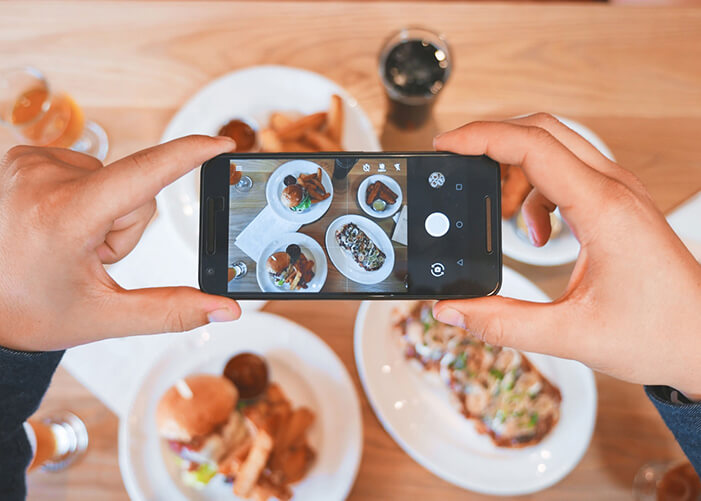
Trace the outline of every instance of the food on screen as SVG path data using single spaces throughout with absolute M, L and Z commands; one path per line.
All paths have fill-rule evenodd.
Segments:
M 343 151 L 342 141 L 344 116 L 343 111 L 343 101 L 341 97 L 334 94 L 331 99 L 328 111 L 318 112 L 299 117 L 292 113 L 278 111 L 271 114 L 268 125 L 260 131 L 260 140 L 262 152 L 309 152 L 332 151 Z
M 292 498 L 291 484 L 304 478 L 315 458 L 315 452 L 308 443 L 307 434 L 315 418 L 314 413 L 303 407 L 295 409 L 278 384 L 268 382 L 267 364 L 255 354 L 240 354 L 230 360 L 225 369 L 225 376 L 206 374 L 193 374 L 179 381 L 165 392 L 158 405 L 156 415 L 159 434 L 168 444 L 178 465 L 184 483 L 196 488 L 204 488 L 219 474 L 233 484 L 233 493 L 240 498 L 260 500 L 274 499 L 287 500 Z
M 323 186 L 321 167 L 316 173 L 308 174 L 299 174 L 296 178 L 291 175 L 286 176 L 283 181 L 285 187 L 282 191 L 281 198 L 283 205 L 296 212 L 303 212 L 309 209 L 314 204 L 327 199 L 330 195 Z
M 354 223 L 347 223 L 336 231 L 335 238 L 340 247 L 362 268 L 367 271 L 375 271 L 380 269 L 385 262 L 386 256 L 372 240 Z
M 266 267 L 274 284 L 279 288 L 286 290 L 294 291 L 302 289 L 306 289 L 309 283 L 315 277 L 314 268 L 314 261 L 307 258 L 299 246 L 295 244 L 292 244 L 287 247 L 285 252 L 275 252 L 266 260 Z
M 393 205 L 397 201 L 398 195 L 385 184 L 381 181 L 378 180 L 368 186 L 366 193 L 366 203 L 373 208 L 374 211 L 380 212 L 384 211 L 389 205 Z
M 538 371 L 523 354 L 513 349 L 494 346 L 478 341 L 463 329 L 443 324 L 435 320 L 432 314 L 433 301 L 405 302 L 394 311 L 394 325 L 406 358 L 418 361 L 424 370 L 436 372 L 447 387 L 464 415 L 475 422 L 478 433 L 488 434 L 496 446 L 514 448 L 529 446 L 540 442 L 555 426 L 559 420 L 561 399 L 560 391 Z

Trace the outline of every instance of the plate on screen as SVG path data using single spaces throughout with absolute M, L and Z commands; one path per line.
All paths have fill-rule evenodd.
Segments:
M 227 74 L 211 82 L 196 94 L 175 114 L 161 137 L 161 143 L 190 134 L 216 135 L 221 126 L 232 118 L 241 117 L 259 124 L 266 124 L 271 113 L 278 111 L 298 112 L 306 114 L 328 109 L 331 94 L 339 94 L 344 100 L 344 129 L 342 145 L 347 151 L 380 151 L 381 147 L 374 130 L 367 116 L 353 97 L 337 84 L 323 76 L 306 70 L 282 66 L 254 66 Z M 199 169 L 195 169 L 164 189 L 157 197 L 160 210 L 193 254 L 198 252 L 199 204 Z
M 392 312 L 398 302 L 366 302 L 361 305 L 356 319 L 354 341 L 356 364 L 362 384 L 372 408 L 383 426 L 404 451 L 425 468 L 449 482 L 466 489 L 486 494 L 510 496 L 532 493 L 547 488 L 564 478 L 579 462 L 589 446 L 595 424 L 597 393 L 592 371 L 580 363 L 527 352 L 528 359 L 561 391 L 560 419 L 553 429 L 537 444 L 517 449 L 496 447 L 488 436 L 477 432 L 473 421 L 466 419 L 454 405 L 444 385 L 431 379 L 426 372 L 407 361 L 392 326 Z M 504 268 L 500 295 L 540 302 L 549 300 L 534 284 L 510 269 Z

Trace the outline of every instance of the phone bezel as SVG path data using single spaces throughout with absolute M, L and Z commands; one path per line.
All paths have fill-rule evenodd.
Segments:
M 228 159 L 265 158 L 303 159 L 349 157 L 376 158 L 438 157 L 457 156 L 448 152 L 426 152 L 331 152 L 309 153 L 232 153 L 220 155 L 211 159 L 203 164 L 200 173 L 200 208 L 198 277 L 201 290 L 205 292 L 243 300 L 313 299 L 320 300 L 373 300 L 460 299 L 484 296 L 480 294 L 444 294 L 432 295 L 391 292 L 385 293 L 368 293 L 360 292 L 344 293 L 322 292 L 311 294 L 303 294 L 292 292 L 249 292 L 231 293 L 227 291 L 229 200 L 229 182 Z M 485 255 L 496 260 L 496 282 L 493 288 L 487 295 L 496 295 L 502 284 L 501 215 L 500 165 L 488 157 L 481 156 L 495 166 L 495 190 L 490 193 L 483 193 L 482 197 L 491 197 L 492 201 L 491 222 L 492 252 L 488 253 L 485 247 Z M 204 205 L 207 197 L 224 198 L 223 216 L 215 220 L 215 255 L 206 255 L 206 235 L 207 216 Z M 227 159 L 225 164 L 216 173 L 217 165 L 222 159 Z M 214 268 L 214 273 L 208 273 L 207 268 Z

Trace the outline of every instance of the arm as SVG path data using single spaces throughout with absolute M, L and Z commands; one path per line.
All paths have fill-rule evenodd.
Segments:
M 45 352 L 19 352 L 0 347 L 0 405 L 3 409 L 0 413 L 0 448 L 3 452 L 0 456 L 0 498 L 7 500 L 16 500 L 25 499 L 26 489 L 24 473 L 31 459 L 31 450 L 22 424 L 35 412 L 48 386 L 55 369 L 63 355 L 63 351 Z
M 557 206 L 580 243 L 581 249 L 566 291 L 552 303 L 533 303 L 495 296 L 470 300 L 438 302 L 434 309 L 435 317 L 444 322 L 465 327 L 474 335 L 490 343 L 579 360 L 594 369 L 631 382 L 672 387 L 693 398 L 701 393 L 701 267 L 671 229 L 640 181 L 631 173 L 605 157 L 580 136 L 551 116 L 541 114 L 501 123 L 482 122 L 470 124 L 437 137 L 435 144 L 438 149 L 473 155 L 486 154 L 503 164 L 520 165 L 534 189 L 524 202 L 523 211 L 534 245 L 546 244 L 551 232 L 549 215 Z M 697 469 L 701 471 L 701 410 L 697 403 L 673 408 L 661 398 L 656 388 L 648 392 Z
M 22 424 L 37 408 L 65 348 L 110 337 L 189 330 L 209 322 L 235 320 L 241 314 L 238 305 L 229 298 L 208 295 L 189 287 L 124 290 L 110 277 L 103 266 L 120 260 L 133 249 L 155 211 L 155 195 L 166 185 L 209 158 L 233 149 L 235 144 L 227 138 L 191 136 L 139 152 L 104 167 L 96 159 L 70 150 L 21 146 L 11 149 L 0 163 L 0 499 L 22 499 L 25 492 L 24 475 L 29 459 L 29 446 Z

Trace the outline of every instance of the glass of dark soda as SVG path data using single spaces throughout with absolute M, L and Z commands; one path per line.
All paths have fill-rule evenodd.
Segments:
M 429 119 L 434 102 L 450 76 L 452 64 L 451 52 L 448 44 L 442 36 L 426 29 L 418 28 L 404 28 L 388 38 L 382 48 L 379 59 L 379 71 L 388 99 L 388 120 L 401 129 L 415 129 L 421 127 Z

